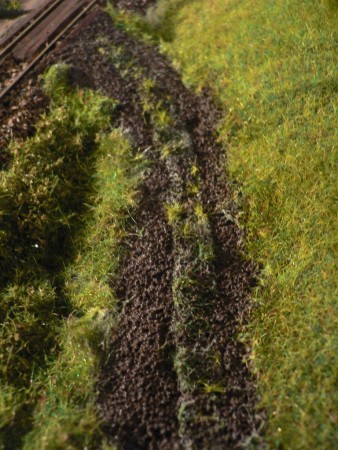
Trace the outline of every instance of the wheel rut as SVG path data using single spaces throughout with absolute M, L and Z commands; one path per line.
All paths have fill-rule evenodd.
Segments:
M 100 89 L 104 94 L 119 100 L 120 104 L 117 125 L 121 126 L 134 145 L 135 152 L 147 151 L 150 166 L 140 191 L 140 204 L 130 223 L 128 238 L 125 242 L 125 256 L 121 262 L 119 274 L 114 287 L 119 300 L 121 312 L 115 333 L 111 337 L 110 350 L 103 364 L 99 384 L 99 413 L 103 420 L 103 427 L 113 444 L 121 445 L 125 448 L 155 448 L 180 449 L 177 418 L 179 394 L 173 360 L 175 349 L 171 326 L 173 307 L 171 287 L 173 270 L 172 237 L 163 206 L 168 192 L 168 176 L 166 166 L 158 160 L 158 152 L 153 141 L 153 127 L 144 119 L 138 87 L 139 81 L 136 77 L 122 76 L 113 64 L 110 50 L 113 42 L 118 47 L 116 31 L 107 15 L 95 12 L 72 38 L 72 47 L 65 42 L 45 64 L 68 63 L 76 66 L 78 73 L 85 75 L 93 88 Z
M 134 228 L 134 236 L 127 241 L 130 248 L 122 265 L 118 283 L 115 288 L 123 307 L 116 333 L 111 342 L 112 353 L 103 367 L 101 376 L 99 404 L 105 420 L 104 430 L 118 442 L 122 443 L 124 448 L 162 448 L 171 449 L 180 448 L 178 434 L 177 413 L 178 391 L 176 375 L 173 369 L 174 339 L 170 331 L 173 312 L 173 305 L 171 288 L 173 267 L 172 244 L 172 237 L 161 202 L 155 200 L 164 189 L 163 182 L 163 172 L 158 168 L 156 177 L 149 177 L 142 190 L 141 208 L 135 216 L 137 223 Z

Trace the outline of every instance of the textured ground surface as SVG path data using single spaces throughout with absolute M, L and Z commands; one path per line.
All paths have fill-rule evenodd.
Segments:
M 64 41 L 39 69 L 56 62 L 70 63 L 82 72 L 93 88 L 99 89 L 103 94 L 118 99 L 120 103 L 118 123 L 130 138 L 136 152 L 146 152 L 151 164 L 140 192 L 140 205 L 130 224 L 130 237 L 124 242 L 125 253 L 114 288 L 119 298 L 121 311 L 119 324 L 111 338 L 111 344 L 100 375 L 98 409 L 104 423 L 104 429 L 113 443 L 124 449 L 148 448 L 180 449 L 188 444 L 193 448 L 235 448 L 255 434 L 262 420 L 255 412 L 256 397 L 253 378 L 244 362 L 246 350 L 236 339 L 239 323 L 244 320 L 248 310 L 250 289 L 255 282 L 255 266 L 241 257 L 242 233 L 235 221 L 236 211 L 226 179 L 224 149 L 216 142 L 215 129 L 219 114 L 205 91 L 199 97 L 186 89 L 178 75 L 164 56 L 155 49 L 136 40 L 113 26 L 109 16 L 95 10 L 85 21 L 78 31 Z M 165 213 L 165 205 L 172 197 L 177 185 L 188 187 L 193 160 L 200 175 L 200 182 L 198 198 L 208 219 L 211 240 L 215 256 L 204 272 L 197 272 L 195 283 L 204 286 L 206 279 L 214 288 L 206 294 L 210 306 L 203 313 L 208 332 L 193 338 L 174 332 L 177 319 L 172 290 L 173 278 L 179 268 L 177 244 Z M 155 96 L 159 102 L 168 103 L 173 119 L 172 132 L 184 133 L 190 143 L 190 158 L 181 158 L 175 168 L 161 158 L 153 122 L 145 116 L 140 95 L 140 83 L 146 78 L 152 80 L 156 87 Z M 223 385 L 219 394 L 206 395 L 206 389 L 196 389 L 188 395 L 179 383 L 174 364 L 175 353 L 180 346 L 202 355 L 211 349 L 217 357 L 217 368 L 210 368 L 210 362 L 203 361 L 210 386 Z M 4 118 L 3 143 L 11 133 L 25 138 L 22 123 L 29 129 L 33 121 L 29 113 L 40 111 L 46 101 L 38 86 L 25 89 L 23 97 L 10 99 L 7 109 L 0 112 Z M 183 438 L 178 418 L 181 405 L 188 402 L 194 412 L 198 411 L 201 421 L 187 420 Z M 133 61 L 133 67 L 128 75 L 112 56 L 111 49 L 121 47 L 127 61 Z M 140 13 L 149 2 L 120 1 L 118 7 L 131 7 Z M 17 112 L 21 102 L 33 101 L 23 118 Z M 136 69 L 140 70 L 141 75 L 136 75 Z M 189 202 L 189 196 L 181 197 Z

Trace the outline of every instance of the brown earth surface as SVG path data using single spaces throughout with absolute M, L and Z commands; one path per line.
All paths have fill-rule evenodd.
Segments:
M 207 91 L 198 96 L 184 86 L 179 75 L 164 56 L 155 48 L 136 40 L 114 26 L 107 15 L 95 10 L 82 23 L 36 70 L 40 72 L 51 63 L 66 62 L 77 68 L 94 88 L 120 101 L 120 112 L 117 123 L 131 139 L 135 152 L 145 152 L 150 161 L 150 168 L 140 192 L 140 203 L 130 222 L 128 239 L 124 242 L 125 252 L 114 287 L 120 302 L 120 317 L 118 325 L 112 336 L 109 350 L 103 362 L 98 388 L 98 412 L 103 421 L 103 428 L 113 443 L 124 449 L 178 449 L 186 446 L 179 434 L 178 414 L 183 395 L 178 384 L 173 362 L 176 349 L 181 343 L 173 333 L 174 307 L 172 289 L 175 260 L 173 236 L 164 211 L 164 204 L 170 199 L 174 176 L 161 158 L 154 139 L 154 130 L 150 120 L 145 120 L 142 109 L 137 76 L 128 76 L 113 64 L 110 50 L 112 45 L 119 47 L 134 61 L 134 70 L 141 68 L 146 77 L 153 79 L 159 88 L 156 95 L 160 98 L 170 97 L 176 129 L 182 129 L 189 134 L 201 178 L 201 203 L 208 216 L 216 257 L 208 273 L 215 285 L 212 301 L 212 307 L 208 321 L 210 333 L 200 342 L 191 343 L 192 348 L 212 346 L 220 355 L 221 364 L 210 383 L 222 379 L 226 384 L 225 393 L 214 400 L 197 391 L 193 400 L 196 408 L 203 412 L 207 424 L 212 422 L 212 416 L 217 416 L 225 425 L 221 427 L 216 423 L 208 427 L 187 430 L 193 449 L 209 448 L 214 449 L 237 448 L 257 434 L 262 422 L 262 415 L 256 411 L 255 380 L 245 362 L 248 352 L 236 339 L 240 324 L 245 321 L 250 307 L 250 291 L 255 282 L 256 266 L 242 257 L 243 233 L 235 220 L 237 212 L 227 180 L 224 148 L 217 142 L 215 128 L 220 116 Z M 13 97 L 9 102 L 9 108 L 18 107 L 22 101 L 39 98 L 32 110 L 40 113 L 47 102 L 36 82 L 21 99 Z M 143 12 L 152 2 L 143 1 L 135 2 L 121 0 L 114 3 L 121 7 Z M 187 183 L 188 171 L 182 158 L 179 176 Z M 8 113 L 0 111 L 8 119 Z
M 46 109 L 50 101 L 42 91 L 40 83 L 37 78 L 37 74 L 31 73 L 28 79 L 25 79 L 23 83 L 8 97 L 2 102 L 0 102 L 0 168 L 4 167 L 9 162 L 8 145 L 12 139 L 24 139 L 32 135 L 35 131 L 35 126 L 41 115 Z

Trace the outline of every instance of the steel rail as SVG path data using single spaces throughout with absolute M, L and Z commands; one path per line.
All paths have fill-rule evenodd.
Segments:
M 99 0 L 92 0 L 59 34 L 49 43 L 46 46 L 28 65 L 9 85 L 0 92 L 0 100 L 2 100 L 18 83 L 41 59 L 57 42 L 65 33 L 77 23 L 79 19 L 87 13 Z
M 29 25 L 25 28 L 0 52 L 0 66 L 10 54 L 11 51 L 16 45 L 22 39 L 43 20 L 59 5 L 65 1 L 63 0 L 56 0 L 46 9 L 42 10 L 40 15 L 35 18 L 33 18 Z

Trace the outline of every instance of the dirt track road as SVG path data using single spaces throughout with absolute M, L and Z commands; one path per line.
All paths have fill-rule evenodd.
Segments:
M 240 324 L 245 320 L 250 307 L 250 291 L 255 282 L 256 266 L 242 257 L 242 232 L 237 225 L 236 210 L 225 168 L 225 149 L 217 143 L 215 127 L 220 116 L 206 91 L 199 96 L 187 89 L 170 63 L 156 48 L 148 46 L 114 27 L 111 20 L 105 13 L 95 10 L 77 31 L 67 38 L 44 63 L 67 62 L 82 70 L 95 88 L 121 102 L 118 123 L 130 138 L 135 152 L 146 152 L 151 164 L 140 190 L 139 206 L 130 223 L 130 236 L 124 243 L 126 250 L 114 288 L 119 298 L 121 314 L 118 326 L 111 338 L 110 349 L 103 365 L 98 386 L 99 391 L 98 410 L 104 424 L 103 428 L 113 443 L 124 449 L 237 448 L 255 436 L 262 423 L 262 417 L 256 410 L 255 380 L 245 362 L 247 351 L 236 339 Z M 119 0 L 118 5 L 143 12 L 147 1 L 134 2 Z M 155 120 L 158 108 L 171 119 L 164 127 Z M 180 205 L 179 218 L 168 220 L 168 206 Z M 167 155 L 164 151 L 165 147 L 171 149 Z M 120 51 L 112 55 L 112 48 Z M 150 86 L 145 94 L 146 83 Z

